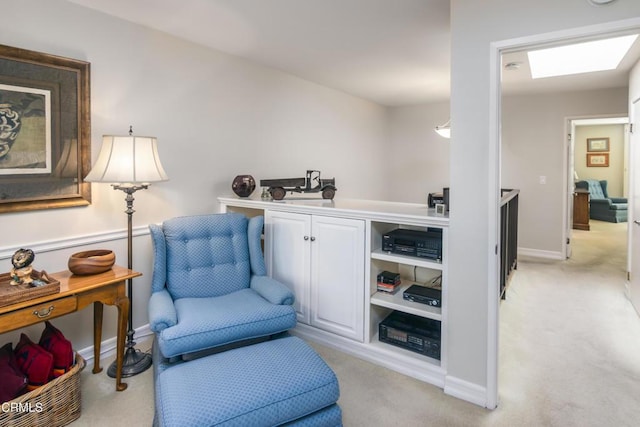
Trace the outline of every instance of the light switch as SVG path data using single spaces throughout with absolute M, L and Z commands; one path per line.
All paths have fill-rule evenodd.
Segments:
M 539 183 L 544 185 L 545 183 L 546 185 L 546 176 L 539 176 Z

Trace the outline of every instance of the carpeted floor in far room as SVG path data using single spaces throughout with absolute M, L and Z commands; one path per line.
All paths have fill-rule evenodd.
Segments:
M 500 310 L 500 333 L 499 406 L 494 412 L 446 395 L 441 389 L 322 346 L 311 343 L 336 373 L 340 383 L 344 426 L 364 426 L 483 426 L 634 427 L 640 424 L 640 320 L 625 295 L 627 224 L 614 224 L 591 220 L 591 231 L 573 230 L 573 257 L 565 262 L 521 257 Z M 153 417 L 153 383 L 152 370 L 125 380 L 129 385 L 125 392 L 115 392 L 114 380 L 103 373 L 93 376 L 89 367 L 81 373 L 83 399 L 82 416 L 72 426 L 149 426 Z

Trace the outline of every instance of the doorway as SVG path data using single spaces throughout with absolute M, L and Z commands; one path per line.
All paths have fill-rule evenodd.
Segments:
M 503 170 L 501 161 L 504 157 L 505 149 L 502 145 L 502 140 L 500 133 L 503 127 L 503 117 L 505 110 L 501 90 L 501 76 L 504 71 L 500 61 L 505 53 L 510 53 L 550 44 L 574 43 L 582 38 L 603 38 L 621 34 L 627 34 L 632 31 L 636 32 L 640 31 L 638 27 L 633 28 L 620 24 L 619 28 L 613 25 L 605 32 L 598 33 L 595 29 L 569 31 L 561 38 L 552 39 L 547 36 L 535 36 L 525 40 L 521 39 L 511 42 L 497 43 L 492 45 L 494 51 L 497 64 L 492 70 L 492 81 L 496 90 L 492 92 L 492 114 L 496 119 L 496 125 L 491 127 L 491 144 L 495 151 L 497 157 L 495 163 L 498 167 L 497 174 L 499 183 L 498 188 L 505 186 L 512 187 L 518 187 L 502 181 Z M 489 330 L 490 335 L 489 360 L 493 360 L 492 351 L 495 351 L 495 367 L 490 364 L 489 369 L 490 378 L 488 386 L 489 400 L 495 398 L 494 403 L 498 400 L 497 380 L 498 364 L 497 358 L 498 344 L 499 306 L 495 306 L 495 319 L 495 331 Z M 554 217 L 561 222 L 555 231 L 557 236 L 567 230 L 565 219 L 569 216 L 571 205 L 568 201 L 569 187 L 574 181 L 574 177 L 569 177 L 567 161 L 564 161 L 564 170 L 560 175 L 559 185 L 560 192 L 566 196 L 562 196 L 564 206 L 561 214 Z M 536 183 L 540 185 L 549 185 L 549 175 L 542 173 L 532 173 L 536 179 Z M 562 241 L 557 250 L 546 251 L 550 254 L 556 253 L 559 259 L 564 258 L 567 249 Z M 564 149 L 565 156 L 569 156 L 569 151 Z M 495 383 L 492 377 L 495 373 Z M 624 110 L 628 104 L 627 99 Z M 495 333 L 495 338 L 491 335 Z M 491 395 L 495 391 L 495 395 Z
M 573 206 L 574 199 L 574 190 L 578 182 L 589 179 L 601 181 L 605 181 L 608 196 L 627 203 L 629 192 L 630 177 L 629 172 L 629 120 L 628 116 L 608 117 L 588 117 L 568 119 L 569 136 L 566 169 L 568 187 L 565 196 L 567 200 L 566 226 L 563 238 L 567 243 L 564 255 L 566 259 L 571 258 L 573 237 L 575 229 L 572 225 L 575 209 L 585 209 L 580 206 Z M 611 239 L 625 239 L 614 247 L 624 247 L 625 257 L 625 271 L 630 271 L 630 248 L 627 237 L 629 233 L 628 224 L 626 220 L 613 227 L 617 230 L 624 230 L 624 234 L 618 231 L 610 235 Z M 606 159 L 606 166 L 595 166 L 590 162 L 593 156 L 601 156 Z M 591 213 L 591 218 L 596 217 L 591 222 L 601 220 L 598 214 Z M 579 202 L 584 203 L 587 199 L 578 198 Z M 581 224 L 580 228 L 584 229 L 585 224 Z M 619 217 L 626 216 L 620 213 Z M 587 222 L 586 229 L 590 228 Z

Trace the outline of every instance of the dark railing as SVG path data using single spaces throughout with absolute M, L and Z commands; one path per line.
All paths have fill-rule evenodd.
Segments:
M 518 212 L 519 190 L 507 189 L 502 189 L 501 193 L 500 214 L 500 238 L 501 242 L 500 275 L 500 298 L 504 299 L 507 286 L 513 270 L 517 269 L 518 222 Z

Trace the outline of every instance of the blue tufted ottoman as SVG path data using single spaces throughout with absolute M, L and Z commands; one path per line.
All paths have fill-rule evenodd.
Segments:
M 297 337 L 289 336 L 231 350 L 189 361 L 170 364 L 154 350 L 155 390 L 155 414 L 154 425 L 170 427 L 189 426 L 199 427 L 214 426 L 247 426 L 251 427 L 284 425 L 299 426 L 341 426 L 341 410 L 336 403 L 339 396 L 339 385 L 334 373 L 311 347 Z

